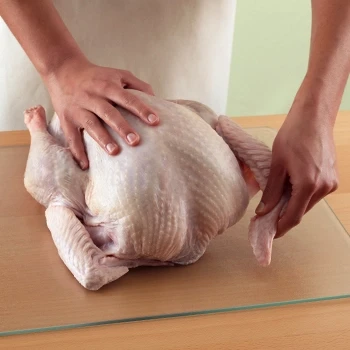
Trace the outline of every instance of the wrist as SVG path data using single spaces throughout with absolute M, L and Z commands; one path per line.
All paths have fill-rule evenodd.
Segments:
M 321 118 L 325 121 L 328 120 L 334 124 L 340 105 L 343 89 L 341 89 L 341 92 L 337 91 L 335 86 L 320 75 L 316 76 L 306 74 L 306 75 L 297 93 L 293 104 L 305 111 L 305 114 L 313 118 Z
M 47 63 L 43 62 L 43 63 L 39 68 L 38 66 L 38 71 L 45 83 L 46 82 L 59 75 L 61 71 L 63 71 L 66 67 L 71 66 L 78 66 L 88 62 L 87 58 L 83 54 L 80 50 L 74 49 L 76 50 L 62 50 L 58 53 L 53 53 L 54 58 L 47 60 Z

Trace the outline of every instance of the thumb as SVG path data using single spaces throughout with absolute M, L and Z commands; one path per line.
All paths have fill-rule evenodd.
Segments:
M 264 215 L 270 212 L 277 204 L 281 198 L 284 191 L 284 187 L 287 173 L 283 165 L 279 164 L 272 164 L 271 168 L 266 187 L 265 188 L 260 202 L 256 209 L 255 213 L 258 215 Z

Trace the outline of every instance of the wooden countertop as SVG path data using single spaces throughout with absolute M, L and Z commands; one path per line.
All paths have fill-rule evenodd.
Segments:
M 140 348 L 145 349 L 290 349 L 349 349 L 350 337 L 350 299 L 339 300 L 236 312 L 139 322 L 51 332 L 4 337 L 0 341 L 0 349 L 75 349 L 133 349 Z M 340 112 L 334 130 L 340 178 L 340 185 L 338 190 L 326 199 L 346 229 L 350 231 L 350 112 Z M 244 127 L 266 126 L 278 129 L 284 120 L 284 115 L 271 116 L 243 117 L 234 120 Z M 11 145 L 25 145 L 29 143 L 29 136 L 26 131 L 0 132 L 0 146 Z

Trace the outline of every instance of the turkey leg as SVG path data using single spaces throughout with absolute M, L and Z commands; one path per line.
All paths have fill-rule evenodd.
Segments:
M 119 278 L 129 271 L 123 261 L 113 256 L 109 256 L 99 249 L 93 242 L 87 230 L 75 214 L 79 215 L 81 211 L 79 207 L 83 201 L 68 199 L 64 192 L 77 193 L 77 197 L 84 194 L 76 189 L 80 180 L 74 178 L 84 176 L 80 172 L 75 175 L 67 170 L 64 174 L 59 165 L 63 162 L 71 163 L 66 169 L 77 167 L 68 149 L 59 146 L 47 129 L 44 107 L 38 106 L 25 111 L 25 121 L 31 136 L 31 143 L 25 176 L 25 186 L 29 192 L 36 200 L 47 208 L 45 213 L 48 226 L 60 257 L 77 280 L 87 289 L 96 290 L 106 284 Z M 57 162 L 59 156 L 61 163 Z
M 50 202 L 52 204 L 53 199 L 63 202 L 68 201 L 69 196 L 72 208 L 78 210 L 83 198 L 83 192 L 77 190 L 81 185 L 84 174 L 75 163 L 68 149 L 58 145 L 54 137 L 48 132 L 46 120 L 45 111 L 42 106 L 38 106 L 29 109 L 24 112 L 24 121 L 30 133 L 31 139 L 30 148 L 24 178 L 24 184 L 28 192 L 41 204 L 47 208 Z M 63 172 L 61 164 L 67 163 L 67 171 Z M 74 189 L 73 193 L 76 193 L 76 198 L 71 197 L 72 189 Z
M 77 218 L 71 210 L 62 206 L 50 206 L 45 213 L 48 227 L 52 235 L 53 240 L 58 250 L 59 255 L 71 272 L 81 285 L 90 290 L 97 290 L 106 284 L 116 280 L 128 272 L 127 266 L 120 266 L 124 263 L 117 258 L 112 256 L 108 256 L 96 247 L 83 224 Z

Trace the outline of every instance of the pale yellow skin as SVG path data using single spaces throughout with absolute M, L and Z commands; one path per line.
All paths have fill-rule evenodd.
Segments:
M 83 172 L 72 158 L 56 115 L 47 129 L 43 107 L 37 107 L 27 111 L 25 120 L 31 135 L 31 146 L 25 176 L 25 186 L 29 193 L 46 208 L 47 223 L 61 258 L 79 282 L 88 289 L 96 290 L 122 276 L 129 268 L 144 265 L 166 265 L 194 263 L 203 255 L 210 241 L 241 219 L 248 205 L 249 198 L 257 192 L 256 181 L 251 181 L 229 146 L 215 129 L 218 123 L 218 117 L 204 105 L 191 101 L 168 101 L 137 91 L 131 91 L 142 100 L 153 107 L 161 121 L 158 127 L 150 127 L 124 109 L 117 107 L 123 116 L 142 137 L 141 143 L 136 148 L 125 145 L 118 156 L 110 156 L 84 131 L 84 140 L 90 164 L 89 170 Z M 123 144 L 117 134 L 107 126 L 108 130 L 119 144 Z M 239 137 L 243 143 L 252 141 L 242 133 Z

